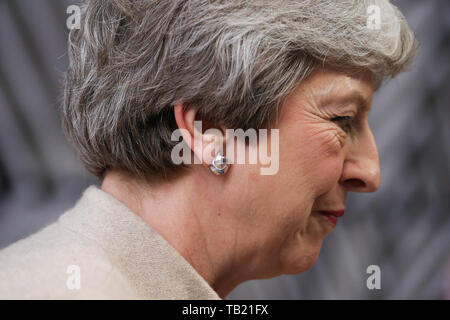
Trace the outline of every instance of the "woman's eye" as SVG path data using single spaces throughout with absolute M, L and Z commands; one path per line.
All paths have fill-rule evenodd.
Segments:
M 332 118 L 331 121 L 337 124 L 346 132 L 350 132 L 353 128 L 353 123 L 354 117 L 350 116 L 339 116 Z

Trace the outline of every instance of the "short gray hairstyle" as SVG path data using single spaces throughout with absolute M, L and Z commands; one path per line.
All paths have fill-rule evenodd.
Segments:
M 383 81 L 398 74 L 411 62 L 419 46 L 402 13 L 387 0 L 226 0 L 218 1 L 196 0 L 89 0 L 82 6 L 81 29 L 69 32 L 69 52 L 70 64 L 66 74 L 62 118 L 65 133 L 88 170 L 101 179 L 108 169 L 119 169 L 140 177 L 153 178 L 165 178 L 182 168 L 171 161 L 171 150 L 179 142 L 171 141 L 171 134 L 177 127 L 173 112 L 173 105 L 178 102 L 197 109 L 200 118 L 228 128 L 268 128 L 278 116 L 278 109 L 286 97 L 310 74 L 317 68 L 325 65 L 345 70 L 370 71 L 375 89 L 379 88 Z M 367 26 L 369 5 L 376 5 L 380 10 L 380 29 Z

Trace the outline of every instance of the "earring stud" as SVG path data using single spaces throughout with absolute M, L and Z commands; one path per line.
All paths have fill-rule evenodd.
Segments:
M 211 164 L 210 169 L 214 174 L 219 175 L 223 175 L 228 171 L 229 165 L 229 161 L 222 153 L 218 153 L 212 161 Z

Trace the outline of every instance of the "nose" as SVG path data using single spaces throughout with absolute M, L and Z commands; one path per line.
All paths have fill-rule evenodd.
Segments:
M 375 192 L 380 186 L 381 181 L 380 166 L 378 152 L 374 137 L 368 125 L 364 133 L 355 139 L 348 148 L 340 182 L 348 191 L 359 192 Z

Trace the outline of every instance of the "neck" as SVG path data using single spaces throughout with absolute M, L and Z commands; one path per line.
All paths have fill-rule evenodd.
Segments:
M 183 175 L 174 182 L 162 182 L 152 186 L 137 182 L 123 173 L 112 171 L 107 173 L 101 186 L 102 190 L 110 194 L 123 203 L 132 211 L 138 215 L 176 249 L 211 286 L 223 300 L 239 284 L 247 279 L 239 273 L 242 268 L 242 261 L 238 257 L 234 232 L 232 226 L 233 214 L 217 204 L 224 204 L 223 193 L 215 193 L 217 186 L 208 185 L 211 178 L 191 174 Z

